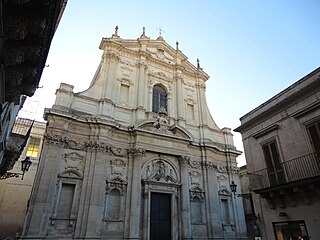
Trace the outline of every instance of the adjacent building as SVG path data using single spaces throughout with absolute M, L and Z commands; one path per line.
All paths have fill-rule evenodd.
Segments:
M 13 169 L 6 173 L 0 181 L 0 239 L 14 239 L 21 234 L 29 200 L 37 168 L 38 168 L 39 160 L 42 144 L 43 136 L 46 124 L 42 122 L 34 122 L 28 139 L 25 147 L 19 159 L 14 166 Z M 15 123 L 12 133 L 20 134 L 29 130 L 32 120 L 26 119 L 18 119 Z M 31 159 L 32 163 L 29 169 L 25 174 L 22 181 L 21 178 L 21 161 L 27 157 Z
M 44 110 L 47 124 L 39 167 L 31 197 L 23 232 L 22 239 L 159 239 L 246 239 L 246 229 L 243 208 L 241 199 L 233 197 L 230 187 L 232 181 L 240 185 L 236 157 L 242 153 L 235 148 L 230 128 L 219 128 L 211 117 L 205 98 L 205 84 L 209 77 L 200 66 L 199 60 L 195 67 L 180 50 L 178 41 L 173 49 L 161 36 L 154 40 L 146 36 L 144 28 L 141 36 L 136 39 L 123 39 L 118 35 L 118 27 L 111 38 L 103 38 L 99 47 L 103 52 L 101 61 L 88 89 L 82 92 L 74 93 L 72 85 L 62 83 L 56 93 L 56 100 L 52 108 Z
M 17 115 L 24 103 L 26 96 L 33 96 L 38 86 L 45 65 L 52 39 L 63 13 L 67 0 L 44 0 L 12 1 L 0 0 L 0 113 L 1 117 L 0 126 L 0 177 L 2 177 L 7 171 L 11 169 L 20 156 L 23 146 L 18 144 L 26 142 L 21 140 L 23 136 L 12 135 L 11 132 Z
M 234 130 L 241 133 L 246 157 L 248 174 L 250 181 L 250 189 L 254 191 L 254 205 L 263 239 L 273 240 L 294 239 L 318 239 L 320 235 L 319 223 L 320 219 L 320 113 L 320 68 L 318 68 L 253 110 L 241 117 L 241 126 Z

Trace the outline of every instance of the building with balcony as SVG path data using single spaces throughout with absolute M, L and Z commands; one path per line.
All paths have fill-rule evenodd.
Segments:
M 241 126 L 234 130 L 241 133 L 246 157 L 250 188 L 255 194 L 253 195 L 254 205 L 263 239 L 274 240 L 295 239 L 320 239 L 320 230 L 319 226 L 320 218 L 320 128 L 320 67 L 313 71 L 278 94 L 240 118 Z
M 43 137 L 46 125 L 44 122 L 34 122 L 25 146 L 19 159 L 10 171 L 3 175 L 0 179 L 0 239 L 15 239 L 22 231 L 24 220 L 26 216 L 27 207 L 36 173 L 38 167 L 40 154 L 41 152 Z M 25 132 L 29 131 L 30 126 L 33 121 L 28 119 L 16 119 L 12 132 L 20 135 Z M 32 163 L 29 169 L 25 174 L 22 181 L 21 178 L 21 161 L 27 157 L 29 157 Z

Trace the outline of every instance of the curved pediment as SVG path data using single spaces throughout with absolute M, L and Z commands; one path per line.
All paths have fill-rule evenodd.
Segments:
M 61 172 L 58 174 L 58 178 L 61 178 L 82 179 L 82 174 L 76 170 L 72 169 L 69 169 L 65 170 Z

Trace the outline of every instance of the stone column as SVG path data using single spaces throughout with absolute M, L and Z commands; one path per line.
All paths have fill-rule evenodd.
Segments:
M 141 187 L 141 165 L 144 152 L 144 150 L 140 149 L 131 148 L 128 152 L 129 152 L 129 161 L 131 161 L 132 173 L 130 181 L 131 189 L 130 187 L 131 191 L 129 194 L 131 195 L 130 199 L 129 210 L 129 217 L 128 238 L 131 239 L 140 239 L 140 228 L 141 200 L 141 194 L 142 196 Z
M 190 161 L 190 157 L 186 156 L 180 156 L 179 159 L 180 168 L 181 182 L 182 183 L 181 188 L 181 209 L 180 207 L 181 213 L 181 239 L 190 239 L 192 238 L 191 233 L 190 210 L 189 192 L 188 175 L 188 162 Z

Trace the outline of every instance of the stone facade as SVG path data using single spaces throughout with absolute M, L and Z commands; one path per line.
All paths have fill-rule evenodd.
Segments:
M 320 235 L 319 225 L 320 199 L 320 160 L 320 106 L 319 102 L 320 96 L 320 67 L 313 71 L 275 96 L 259 106 L 241 118 L 241 126 L 235 130 L 241 132 L 246 156 L 248 174 L 250 181 L 250 189 L 254 191 L 254 206 L 257 216 L 262 239 L 274 240 L 291 239 L 318 239 Z
M 40 164 L 39 173 L 36 178 L 24 228 L 22 239 L 36 238 L 41 239 L 51 238 L 84 239 L 234 239 L 246 236 L 246 230 L 242 202 L 232 196 L 229 185 L 232 180 L 240 184 L 236 158 L 241 152 L 234 147 L 232 134 L 229 128 L 219 129 L 210 115 L 205 98 L 205 82 L 210 78 L 199 66 L 195 67 L 179 49 L 178 42 L 175 49 L 168 45 L 161 36 L 153 41 L 145 35 L 145 29 L 137 40 L 126 40 L 118 37 L 118 28 L 111 38 L 103 38 L 100 47 L 104 54 L 88 90 L 75 94 L 71 85 L 62 83 L 56 93 L 56 101 L 53 107 L 45 110 L 45 117 L 48 122 Z

